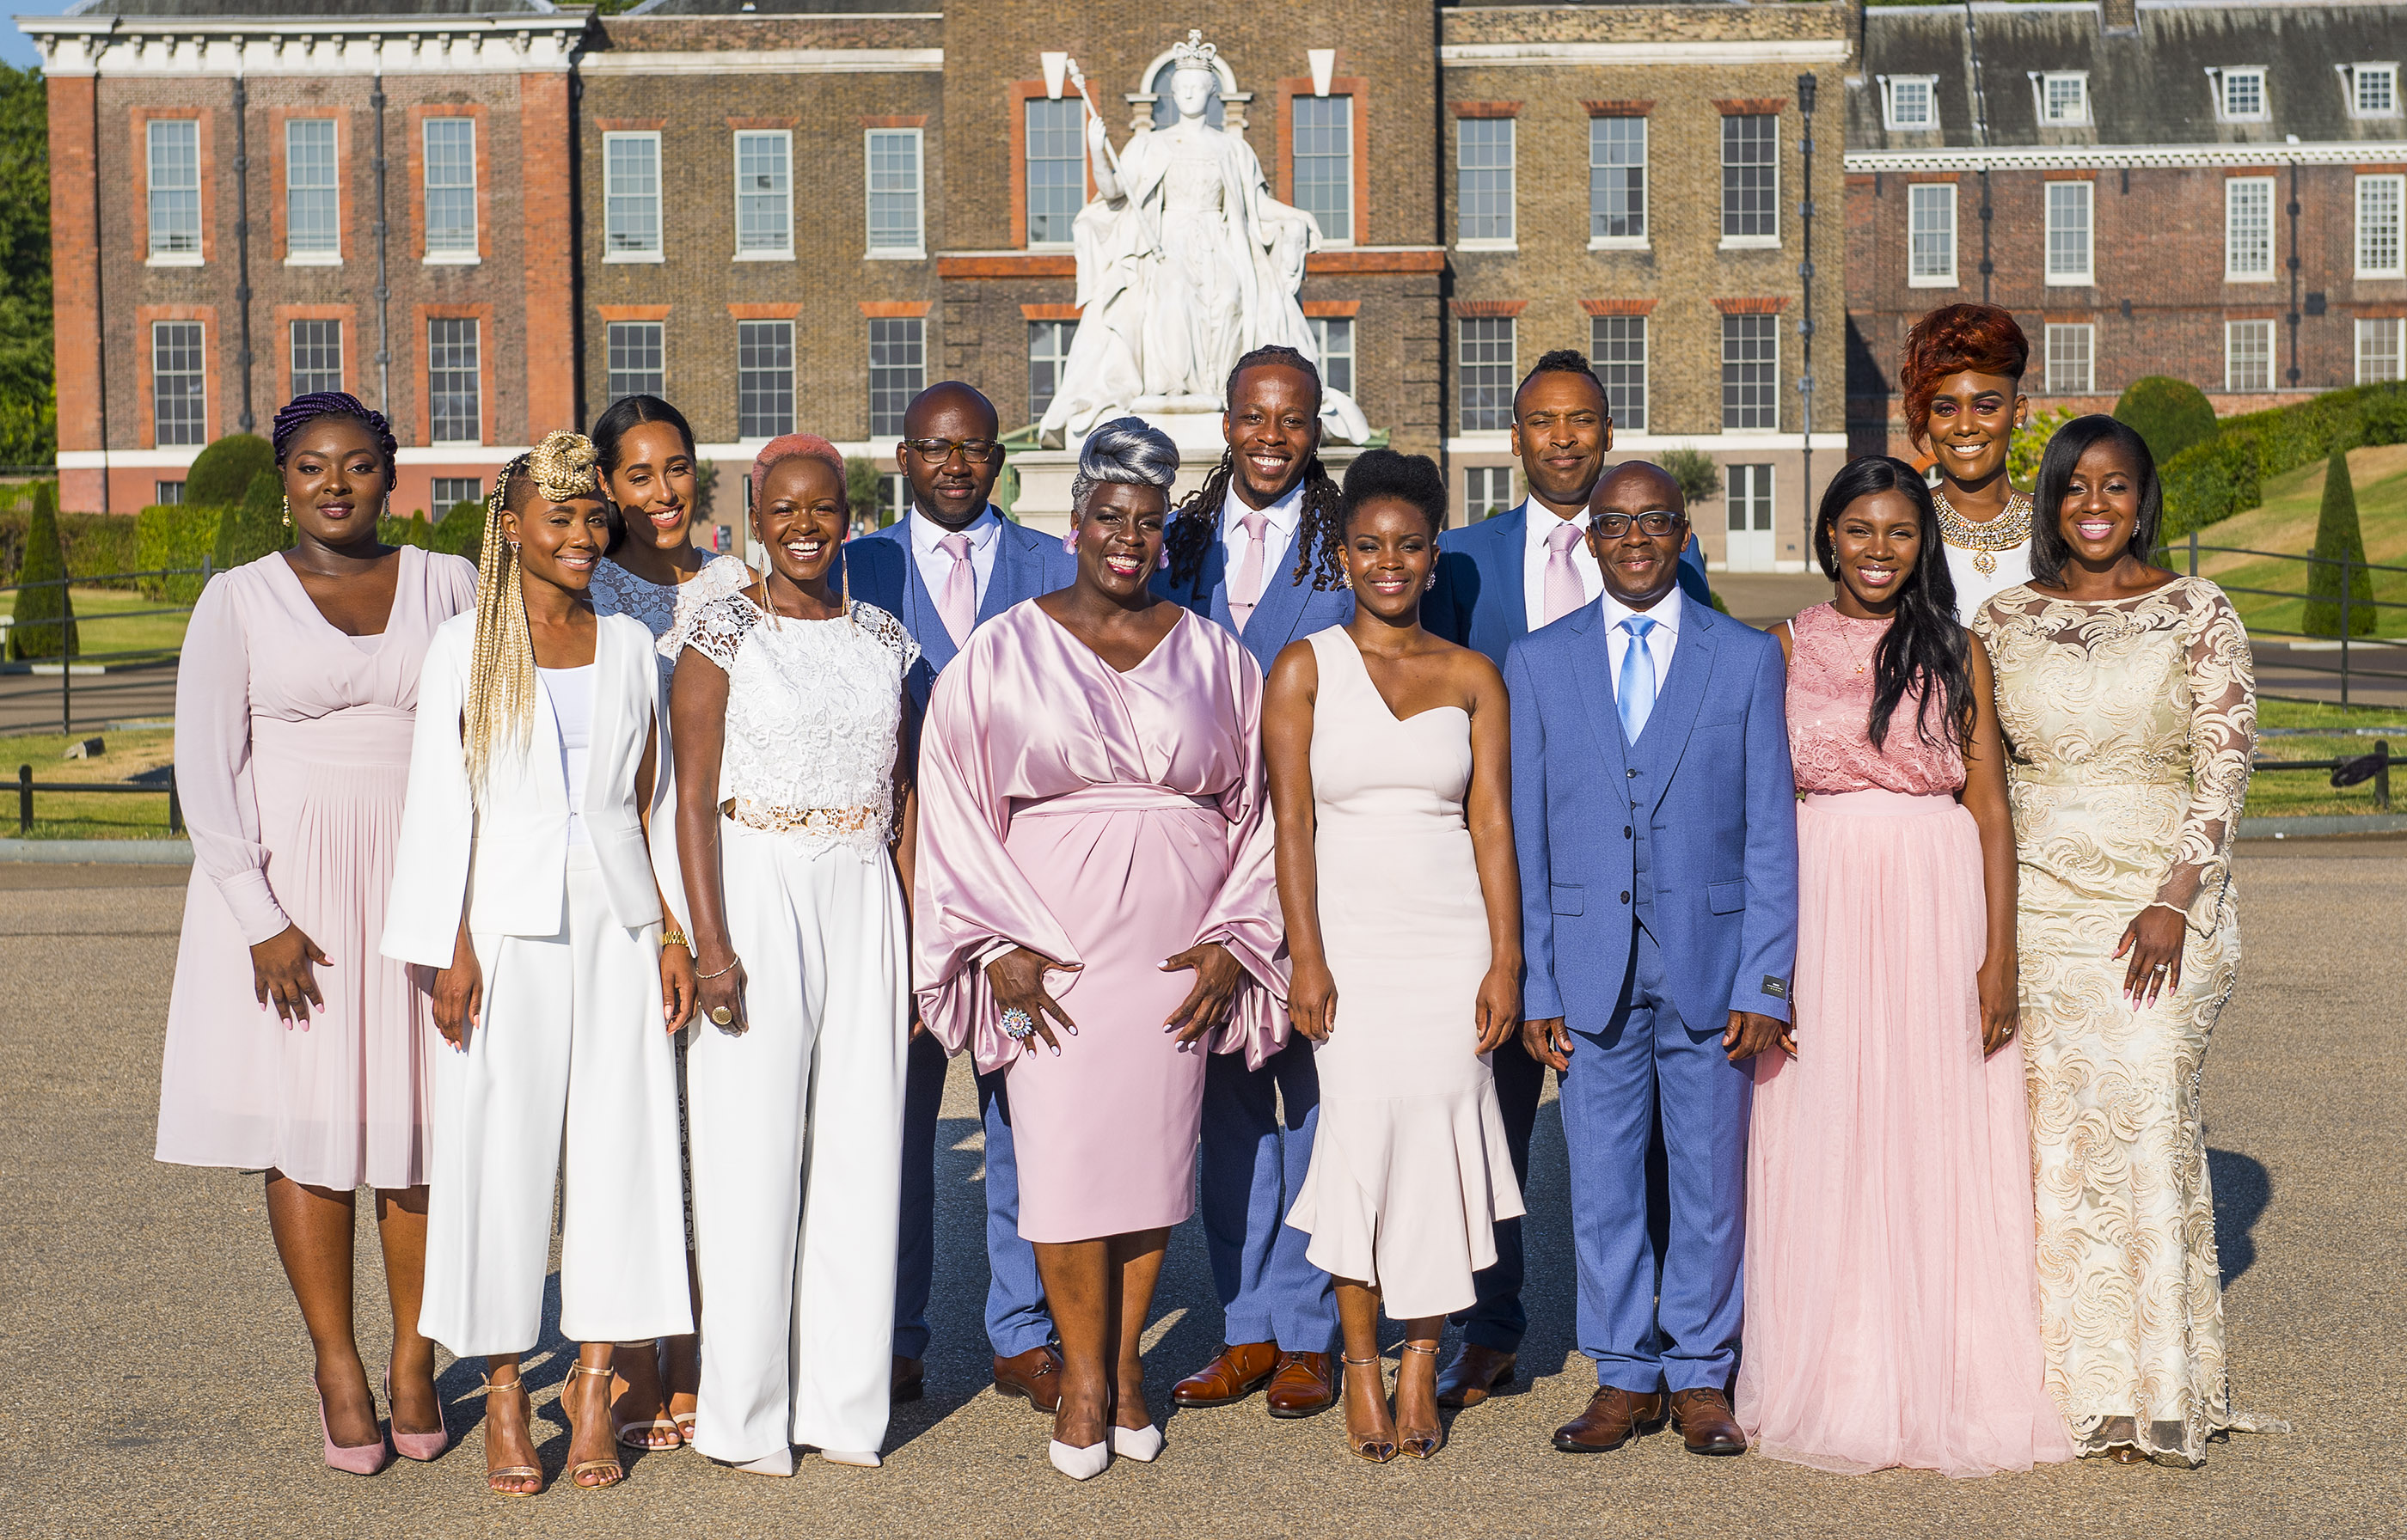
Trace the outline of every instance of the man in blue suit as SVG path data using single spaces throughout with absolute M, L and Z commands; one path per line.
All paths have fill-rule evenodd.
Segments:
M 1066 586 L 1075 578 L 1075 559 L 1058 541 L 1003 518 L 989 501 L 1004 461 L 996 411 L 981 392 L 959 381 L 927 387 L 908 406 L 896 457 L 910 487 L 912 506 L 899 522 L 847 543 L 844 556 L 849 594 L 898 616 L 922 650 L 909 681 L 913 700 L 924 711 L 935 676 L 957 656 L 975 626 L 1026 600 Z M 1016 1161 L 1003 1074 L 976 1077 L 985 1137 L 987 1245 L 990 1274 L 986 1313 L 996 1388 L 1049 1414 L 1058 1406 L 1061 1364 L 1031 1244 L 1018 1236 Z M 916 1400 L 923 1392 L 933 1256 L 934 1141 L 948 1061 L 939 1042 L 916 1025 L 909 1047 L 904 1125 L 904 1177 L 894 1331 L 893 1400 Z
M 1513 712 L 1514 814 L 1524 913 L 1526 1052 L 1558 1070 L 1572 1181 L 1579 1350 L 1596 1362 L 1600 1387 L 1583 1412 L 1553 1435 L 1557 1449 L 1585 1453 L 1617 1448 L 1669 1414 L 1692 1453 L 1738 1454 L 1747 1447 L 1727 1400 L 1741 1329 L 1745 1158 L 1754 1054 L 1783 1049 L 1796 943 L 1797 863 L 1793 781 L 1785 726 L 1785 667 L 1776 641 L 1677 592 L 1675 574 L 1688 529 L 1679 488 L 1659 468 L 1632 461 L 1605 475 L 1592 498 L 1586 541 L 1604 577 L 1601 597 L 1511 646 L 1504 671 Z M 1658 1257 L 1638 1170 L 1659 1118 L 1668 1158 L 1669 1236 Z
M 1435 633 L 1483 653 L 1501 669 L 1512 643 L 1555 619 L 1598 600 L 1603 575 L 1582 545 L 1588 501 L 1602 475 L 1614 435 L 1609 401 L 1585 356 L 1561 348 L 1543 355 L 1516 390 L 1510 445 L 1521 466 L 1528 495 L 1520 504 L 1494 517 L 1441 534 L 1437 582 L 1422 606 L 1424 624 Z M 1496 1264 L 1475 1275 L 1476 1302 L 1453 1319 L 1462 1329 L 1461 1345 L 1438 1379 L 1440 1405 L 1471 1407 L 1513 1379 L 1527 1317 L 1519 1297 L 1525 1277 L 1521 1221 L 1516 1218 L 1495 1223 Z M 1544 1067 L 1510 1041 L 1490 1056 L 1508 1149 L 1518 1180 L 1527 1188 L 1531 1145 L 1544 1085 Z M 1702 604 L 1711 604 L 1701 556 L 1692 536 L 1682 552 L 1677 582 L 1682 591 Z M 1663 1185 L 1659 1144 L 1648 1155 L 1651 1185 Z
M 1224 1347 L 1209 1363 L 1174 1387 L 1174 1399 L 1184 1407 L 1229 1405 L 1266 1386 L 1266 1406 L 1274 1418 L 1309 1417 L 1334 1404 L 1336 1385 L 1332 1351 L 1337 1326 L 1332 1280 L 1304 1257 L 1310 1237 L 1283 1222 L 1309 1166 L 1319 1096 L 1312 1044 L 1299 1036 L 1257 1072 L 1237 1054 L 1215 1054 L 1207 1060 L 1200 1154 L 1201 1205 L 1216 1288 L 1224 1306 Z M 1270 346 L 1241 357 L 1230 377 L 1222 426 L 1229 451 L 1174 524 L 1165 542 L 1171 568 L 1155 578 L 1155 591 L 1235 631 L 1264 672 L 1288 643 L 1351 618 L 1353 596 L 1334 579 L 1333 549 L 1342 533 L 1340 491 L 1317 460 L 1321 386 L 1317 368 L 1295 349 Z

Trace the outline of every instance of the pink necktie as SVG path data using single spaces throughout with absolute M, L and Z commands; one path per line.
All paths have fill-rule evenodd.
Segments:
M 1545 537 L 1548 550 L 1544 576 L 1543 601 L 1544 623 L 1551 623 L 1579 608 L 1587 600 L 1572 554 L 1581 536 L 1575 521 L 1564 520 Z
M 1248 511 L 1240 516 L 1239 523 L 1248 536 L 1247 546 L 1235 581 L 1230 587 L 1230 608 L 1239 632 L 1245 629 L 1265 586 L 1263 544 L 1268 523 L 1267 516 L 1259 511 Z M 1240 593 L 1248 596 L 1241 601 L 1236 598 Z
M 954 563 L 937 600 L 939 614 L 957 648 L 965 643 L 975 625 L 976 611 L 976 579 L 969 539 L 961 533 L 951 533 L 937 542 L 938 549 L 951 557 Z

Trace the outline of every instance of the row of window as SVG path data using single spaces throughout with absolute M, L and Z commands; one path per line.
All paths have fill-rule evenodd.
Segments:
M 151 325 L 150 346 L 153 443 L 161 446 L 200 445 L 207 440 L 207 372 L 205 324 L 197 321 L 160 321 Z M 430 441 L 434 444 L 481 444 L 481 326 L 476 318 L 434 318 L 427 321 L 426 350 Z M 291 321 L 288 334 L 291 386 L 293 395 L 345 389 L 345 340 L 340 320 L 314 319 Z
M 1593 248 L 1643 247 L 1648 244 L 1648 120 L 1642 116 L 1599 116 L 1588 120 L 1589 243 Z M 1509 249 L 1517 241 L 1516 184 L 1517 119 L 1506 117 L 1458 119 L 1457 168 L 1458 241 L 1465 249 Z M 1776 246 L 1780 240 L 1777 116 L 1731 114 L 1721 119 L 1720 174 L 1720 236 L 1725 246 Z
M 2271 177 L 2238 177 L 2225 178 L 2226 282 L 2270 282 L 2275 278 L 2275 179 Z M 2355 277 L 2364 280 L 2407 276 L 2407 240 L 2402 240 L 2402 205 L 2407 205 L 2407 177 L 2394 174 L 2359 176 L 2355 180 Z M 2047 181 L 2044 209 L 2045 283 L 2061 286 L 2091 285 L 2095 280 L 2095 183 L 2080 179 Z M 1954 183 L 1922 182 L 1908 185 L 1908 283 L 1915 287 L 1955 287 L 1958 281 L 1958 190 Z
M 2205 72 L 2217 121 L 2263 122 L 2271 120 L 2271 104 L 2266 65 L 2210 66 Z M 2398 62 L 2334 64 L 2347 112 L 2356 119 L 2389 119 L 2400 116 Z M 2093 121 L 2087 71 L 2032 71 L 2029 73 L 2038 120 L 2045 126 L 2089 127 Z M 1880 76 L 1885 123 L 1889 130 L 1926 131 L 1941 127 L 1936 97 L 1937 76 Z
M 1733 568 L 1739 565 L 1738 539 L 1768 536 L 1773 528 L 1773 466 L 1769 464 L 1730 464 L 1723 466 L 1727 529 L 1734 539 L 1729 551 Z M 1510 466 L 1470 467 L 1465 473 L 1463 513 L 1466 525 L 1508 511 L 1518 500 L 1514 490 L 1515 475 Z
M 1722 431 L 1776 431 L 1781 426 L 1779 317 L 1773 315 L 1724 315 L 1721 318 Z M 1512 397 L 1519 380 L 1514 318 L 1464 317 L 1458 319 L 1458 417 L 1460 432 L 1501 431 L 1512 426 Z M 1605 391 L 1616 429 L 1626 433 L 1648 431 L 1649 322 L 1645 316 L 1599 316 L 1591 318 L 1589 357 Z

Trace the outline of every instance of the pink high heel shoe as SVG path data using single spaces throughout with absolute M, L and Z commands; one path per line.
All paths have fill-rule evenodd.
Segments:
M 385 1469 L 391 1461 L 390 1448 L 381 1434 L 374 1444 L 349 1447 L 338 1446 L 334 1443 L 326 1421 L 322 1392 L 317 1390 L 313 1375 L 310 1384 L 317 1400 L 321 1430 L 324 1462 L 330 1469 L 363 1476 L 374 1476 Z
M 447 1423 L 438 1389 L 437 1398 L 439 1431 L 434 1434 L 412 1434 L 399 1430 L 396 1413 L 390 1421 L 390 1436 L 392 1447 L 401 1456 L 420 1463 L 437 1460 L 451 1446 Z M 392 1370 L 389 1364 L 385 1374 L 384 1392 L 388 1409 L 394 1406 L 391 1386 Z

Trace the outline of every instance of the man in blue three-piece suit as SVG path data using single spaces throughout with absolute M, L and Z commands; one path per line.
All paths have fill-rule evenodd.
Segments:
M 1582 544 L 1587 509 L 1614 438 L 1609 400 L 1583 354 L 1564 348 L 1544 354 L 1516 390 L 1510 440 L 1529 493 L 1520 504 L 1491 518 L 1441 534 L 1436 584 L 1422 606 L 1424 624 L 1434 633 L 1483 653 L 1501 669 L 1514 642 L 1600 597 L 1603 574 Z M 1452 1319 L 1462 1328 L 1461 1345 L 1438 1379 L 1440 1406 L 1472 1406 L 1515 1378 L 1517 1350 L 1524 1333 L 1522 1221 L 1517 1217 L 1494 1224 L 1497 1264 L 1474 1275 L 1475 1304 Z M 1508 1151 L 1522 1188 L 1528 1187 L 1530 1148 L 1544 1084 L 1544 1067 L 1510 1040 L 1490 1056 Z M 1712 601 L 1693 535 L 1682 552 L 1679 588 L 1702 605 Z M 1659 1145 L 1651 1145 L 1648 1157 L 1649 1184 L 1659 1194 L 1663 1180 Z
M 1632 461 L 1606 473 L 1592 497 L 1585 540 L 1604 579 L 1601 596 L 1511 646 L 1504 670 L 1513 716 L 1513 806 L 1524 915 L 1524 1049 L 1557 1070 L 1571 1176 L 1579 1350 L 1596 1362 L 1599 1388 L 1583 1412 L 1554 1434 L 1555 1448 L 1578 1454 L 1617 1448 L 1669 1414 L 1692 1453 L 1738 1454 L 1747 1447 L 1727 1400 L 1741 1329 L 1745 1159 L 1754 1054 L 1783 1051 L 1796 940 L 1797 877 L 1794 788 L 1785 722 L 1785 665 L 1776 641 L 1679 593 L 1674 576 L 1688 530 L 1679 488 L 1659 468 Z M 1658 1258 L 1638 1172 L 1659 1117 L 1668 1158 L 1669 1238 Z
M 1002 518 L 989 500 L 1004 465 L 997 413 L 982 393 L 961 382 L 942 382 L 925 389 L 908 406 L 896 459 L 910 487 L 912 507 L 897 523 L 847 543 L 844 575 L 850 594 L 898 616 L 922 650 L 908 682 L 915 703 L 924 711 L 935 676 L 957 656 L 975 626 L 1026 600 L 1068 586 L 1075 576 L 1075 561 L 1059 541 Z M 1017 1172 L 1003 1073 L 976 1077 L 985 1137 L 987 1248 L 991 1274 L 986 1313 L 996 1388 L 1051 1414 L 1059 1403 L 1060 1363 L 1032 1246 L 1017 1234 Z M 894 1329 L 893 1400 L 906 1402 L 922 1394 L 933 1257 L 934 1140 L 948 1060 L 940 1043 L 915 1026 L 908 1055 L 904 1127 L 904 1175 Z
M 1248 1069 L 1242 1054 L 1213 1054 L 1206 1063 L 1200 1154 L 1201 1206 L 1216 1289 L 1224 1306 L 1223 1349 L 1209 1363 L 1174 1387 L 1174 1400 L 1183 1407 L 1230 1405 L 1263 1387 L 1272 1417 L 1309 1417 L 1334 1404 L 1336 1314 L 1331 1279 L 1304 1257 L 1311 1237 L 1283 1222 L 1309 1167 L 1319 1097 L 1312 1043 L 1299 1035 L 1258 1071 Z M 1293 348 L 1271 346 L 1244 355 L 1231 374 L 1222 425 L 1229 453 L 1176 519 L 1165 540 L 1170 570 L 1156 575 L 1154 591 L 1233 630 L 1265 672 L 1288 643 L 1351 618 L 1353 596 L 1334 579 L 1332 548 L 1341 536 L 1341 495 L 1317 459 L 1321 386 L 1316 367 Z

